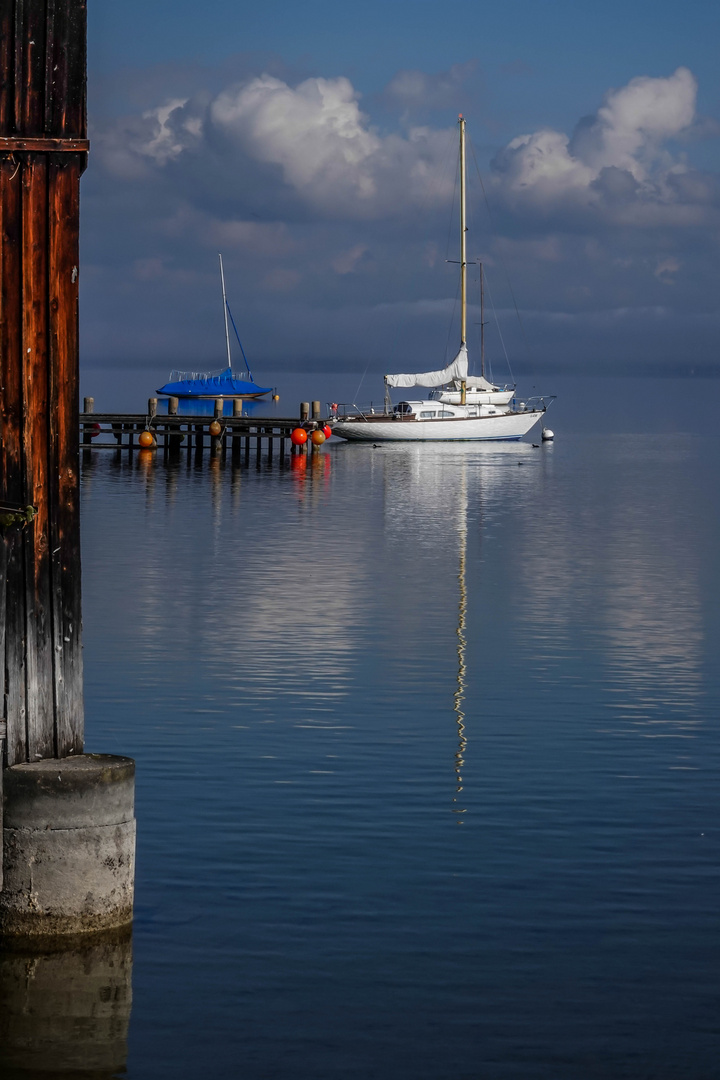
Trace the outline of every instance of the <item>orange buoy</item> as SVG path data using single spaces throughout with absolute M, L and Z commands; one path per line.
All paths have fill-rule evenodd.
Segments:
M 319 446 L 323 444 L 326 440 L 326 435 L 322 429 L 318 429 L 313 431 L 310 437 L 313 444 Z
M 298 427 L 291 432 L 291 442 L 297 446 L 303 445 L 307 442 L 308 436 L 306 431 L 302 428 Z
M 155 440 L 152 432 L 148 430 L 144 430 L 140 435 L 138 440 L 141 447 L 148 448 L 154 446 Z
M 275 401 L 279 401 L 280 399 L 279 394 L 276 393 L 272 395 L 272 400 Z
M 221 424 L 217 420 L 213 420 L 209 426 L 209 433 L 213 436 L 219 436 L 222 430 Z
M 332 434 L 332 430 L 330 426 L 326 424 L 326 425 L 323 426 L 322 431 L 324 432 L 326 439 L 330 438 Z

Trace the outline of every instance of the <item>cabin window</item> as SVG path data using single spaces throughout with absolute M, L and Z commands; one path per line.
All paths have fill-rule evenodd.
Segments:
M 399 414 L 407 414 L 412 412 L 411 407 L 408 402 L 401 402 L 395 406 L 395 412 Z
M 441 410 L 437 415 L 442 418 L 452 417 L 455 415 L 452 411 L 446 410 Z
M 437 414 L 435 411 L 420 411 L 420 418 L 423 419 L 435 418 Z M 444 415 L 442 412 L 440 415 Z

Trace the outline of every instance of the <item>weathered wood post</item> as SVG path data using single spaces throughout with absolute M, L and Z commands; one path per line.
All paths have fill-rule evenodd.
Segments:
M 0 491 L 6 511 L 0 529 L 0 651 L 4 667 L 2 718 L 7 731 L 4 748 L 4 879 L 0 902 L 0 930 L 7 934 L 70 933 L 126 922 L 131 917 L 134 838 L 132 799 L 134 766 L 130 759 L 83 755 L 84 731 L 80 575 L 78 353 L 79 183 L 87 162 L 86 99 L 86 0 L 1 0 L 0 19 Z M 121 843 L 112 873 L 93 867 L 93 850 L 106 854 L 113 842 Z M 97 904 L 81 899 L 94 889 Z

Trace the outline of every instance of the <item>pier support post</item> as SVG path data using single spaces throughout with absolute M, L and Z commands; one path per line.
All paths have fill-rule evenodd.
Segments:
M 84 729 L 80 586 L 78 310 L 79 266 L 79 189 L 88 154 L 86 115 L 86 0 L 4 0 L 0 7 L 0 422 L 0 494 L 18 513 L 0 529 L 0 654 L 3 678 L 0 723 L 5 816 L 0 931 L 4 936 L 75 934 L 127 923 L 132 913 L 134 826 L 131 809 L 132 761 L 119 768 L 100 766 L 98 758 L 83 755 Z M 122 784 L 109 779 L 123 774 Z
M 135 763 L 127 757 L 83 754 L 58 760 L 49 759 L 6 769 L 4 777 L 4 880 L 0 900 L 0 934 L 24 938 L 105 930 L 125 925 L 132 920 L 135 843 L 134 794 Z

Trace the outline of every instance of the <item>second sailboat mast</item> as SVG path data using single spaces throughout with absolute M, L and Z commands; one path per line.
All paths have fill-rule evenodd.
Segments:
M 222 255 L 219 253 L 223 306 L 225 331 L 228 369 L 232 369 L 232 365 L 229 334 L 228 317 L 228 311 L 226 297 L 224 274 Z

